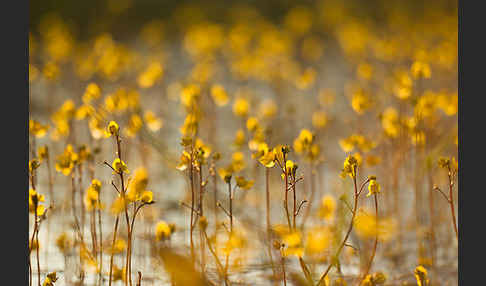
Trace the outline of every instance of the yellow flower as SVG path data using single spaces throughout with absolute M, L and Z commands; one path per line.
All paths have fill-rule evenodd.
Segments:
M 43 125 L 40 123 L 34 120 L 30 119 L 29 122 L 29 132 L 33 135 L 38 138 L 41 138 L 45 136 L 46 135 L 49 128 L 49 125 Z
M 188 85 L 182 89 L 180 94 L 181 102 L 185 107 L 190 108 L 193 106 L 200 94 L 200 89 L 199 85 L 195 84 L 190 84 Z
M 197 138 L 194 145 L 195 149 L 200 151 L 202 156 L 205 158 L 208 158 L 210 155 L 212 150 L 211 149 L 208 145 L 204 144 L 204 142 L 199 138 Z
M 129 185 L 127 195 L 127 199 L 130 201 L 136 201 L 141 199 L 141 194 L 142 196 L 143 191 L 145 191 L 148 185 L 148 173 L 146 169 L 147 168 L 142 167 L 135 169 L 134 175 Z
M 294 150 L 299 154 L 310 151 L 311 144 L 312 144 L 314 139 L 314 135 L 310 130 L 306 129 L 302 129 L 299 135 L 294 141 Z
M 371 101 L 370 97 L 366 94 L 364 90 L 360 89 L 359 89 L 354 92 L 351 102 L 352 107 L 355 112 L 359 114 L 363 114 L 365 111 L 371 107 Z
M 310 88 L 314 84 L 317 74 L 317 72 L 312 68 L 307 68 L 296 78 L 295 83 L 297 88 L 302 90 L 306 90 Z
M 345 152 L 351 152 L 355 147 L 353 140 L 349 137 L 350 138 L 341 139 L 339 142 L 341 149 Z
M 79 159 L 79 155 L 73 151 L 73 148 L 71 144 L 68 144 L 65 149 L 63 153 L 58 156 L 57 156 L 55 165 L 56 171 L 61 172 L 66 176 L 68 176 L 71 172 L 75 165 L 78 161 Z
M 91 149 L 84 144 L 80 146 L 78 150 L 78 156 L 79 162 L 83 162 L 92 158 Z
M 230 254 L 233 250 L 238 249 L 240 249 L 246 246 L 247 242 L 246 238 L 244 237 L 242 232 L 237 231 L 233 231 L 235 232 L 230 233 L 229 239 L 226 241 L 222 250 L 224 254 Z
M 147 110 L 144 114 L 144 119 L 146 123 L 149 130 L 155 132 L 159 130 L 163 125 L 163 120 L 155 116 L 155 114 L 151 111 Z
M 132 114 L 132 115 L 129 120 L 128 125 L 125 129 L 125 134 L 129 137 L 134 137 L 142 127 L 143 123 L 143 122 L 140 116 L 136 114 Z
M 236 145 L 238 147 L 242 147 L 245 143 L 245 135 L 244 130 L 240 129 L 238 130 L 237 130 L 234 141 L 234 145 Z
M 151 191 L 147 191 L 147 190 L 143 192 L 140 199 L 142 202 L 148 204 L 153 203 L 153 193 Z
M 374 272 L 371 279 L 373 281 L 374 285 L 378 285 L 383 284 L 386 282 L 386 276 L 381 272 Z
M 70 251 L 70 250 L 72 246 L 72 242 L 68 236 L 65 232 L 63 232 L 57 237 L 56 241 L 56 245 L 63 254 L 65 254 Z
M 229 99 L 229 98 L 222 85 L 216 84 L 211 87 L 211 95 L 213 99 L 217 106 L 221 107 L 226 105 L 228 103 Z
M 177 170 L 183 171 L 187 169 L 190 166 L 191 162 L 191 156 L 187 151 L 183 151 L 183 152 L 180 157 L 180 162 L 176 167 Z
M 372 275 L 371 274 L 367 274 L 366 276 L 361 283 L 360 286 L 373 286 L 375 285 L 372 279 Z
M 98 263 L 91 252 L 88 249 L 85 244 L 82 243 L 79 249 L 79 257 L 82 263 L 83 263 L 83 267 L 88 266 L 89 266 L 95 269 L 98 269 Z
M 266 143 L 262 143 L 258 145 L 258 150 L 257 154 L 259 155 L 258 161 L 263 165 L 268 168 L 272 168 L 275 164 L 275 154 L 272 149 L 270 151 Z
M 386 135 L 390 137 L 395 138 L 398 136 L 399 132 L 400 125 L 399 124 L 399 118 L 398 113 L 395 108 L 389 107 L 384 110 L 381 119 L 382 126 Z
M 343 169 L 341 175 L 342 179 L 343 178 L 347 175 L 346 174 L 353 178 L 356 176 L 356 169 L 358 165 L 358 161 L 357 160 L 353 155 L 349 155 L 345 160 Z
M 409 74 L 405 71 L 400 70 L 395 73 L 395 82 L 393 86 L 393 92 L 399 99 L 404 100 L 409 98 L 412 94 L 412 92 L 413 82 Z
M 246 164 L 244 160 L 244 154 L 241 152 L 235 152 L 234 154 L 233 152 L 232 158 L 231 165 L 234 172 L 238 172 L 242 170 L 246 167 Z
M 119 88 L 115 93 L 107 95 L 105 98 L 104 103 L 106 110 L 110 112 L 122 112 L 126 110 L 129 106 L 129 102 L 127 92 L 124 88 Z
M 374 194 L 380 193 L 380 185 L 376 182 L 376 178 L 377 177 L 371 176 L 368 186 L 368 191 L 369 191 L 367 195 L 366 196 L 368 197 Z
M 117 215 L 124 211 L 127 206 L 127 202 L 122 195 L 119 195 L 112 204 L 110 209 L 112 214 L 115 215 Z
M 86 191 L 85 197 L 84 200 L 85 205 L 88 211 L 94 210 L 98 208 L 99 208 L 98 199 L 99 201 L 99 192 L 94 189 L 93 187 L 89 187 Z
M 94 139 L 107 138 L 111 136 L 111 135 L 103 125 L 101 120 L 98 118 L 94 116 L 92 116 L 89 121 L 88 125 L 90 130 L 91 135 Z
M 119 128 L 118 124 L 114 121 L 110 121 L 107 128 L 108 134 L 116 136 L 118 136 L 119 132 Z
M 172 229 L 169 224 L 168 225 L 165 221 L 161 221 L 157 223 L 155 231 L 155 237 L 157 241 L 162 241 L 168 239 L 169 239 L 172 233 Z
M 326 251 L 330 246 L 332 241 L 333 233 L 329 227 L 312 227 L 308 232 L 306 238 L 305 250 L 306 254 L 313 255 L 322 255 L 324 251 Z
M 48 274 L 44 281 L 43 286 L 54 286 L 54 284 L 58 279 L 56 272 L 52 272 Z
M 121 268 L 120 268 L 115 265 L 113 267 L 113 276 L 112 281 L 125 281 L 125 277 L 126 269 L 125 267 Z
M 112 166 L 114 170 L 113 174 L 117 173 L 120 174 L 124 172 L 125 173 L 129 173 L 129 171 L 126 165 L 123 161 L 118 158 L 117 158 L 113 161 Z
M 457 114 L 458 110 L 458 96 L 457 92 L 454 93 L 450 95 L 441 93 L 437 97 L 437 107 L 443 111 L 446 115 L 451 116 Z
M 43 215 L 45 211 L 45 207 L 39 203 L 44 201 L 44 196 L 40 194 L 38 194 L 35 190 L 31 189 L 29 189 L 29 212 L 32 213 L 37 213 L 37 216 L 41 216 Z
M 299 257 L 303 256 L 304 252 L 304 248 L 302 244 L 302 235 L 300 231 L 292 231 L 288 229 L 288 227 L 282 225 L 278 225 L 273 227 L 274 230 L 281 239 L 285 247 L 282 254 L 285 256 L 295 256 Z
M 83 104 L 76 110 L 75 117 L 78 120 L 82 120 L 92 115 L 95 111 L 95 110 L 91 105 L 87 104 Z
M 124 239 L 120 238 L 117 238 L 117 239 L 112 247 L 111 246 L 110 252 L 116 254 L 122 253 L 126 249 L 127 245 Z
M 246 180 L 243 176 L 239 176 L 235 178 L 237 186 L 242 189 L 244 190 L 248 190 L 249 189 L 253 186 L 254 182 L 253 180 Z
M 146 70 L 139 75 L 137 79 L 138 85 L 142 88 L 148 88 L 154 85 L 156 81 L 160 79 L 161 78 L 163 74 L 163 70 L 162 65 L 158 62 L 153 62 L 148 66 Z
M 43 69 L 43 73 L 44 77 L 50 81 L 54 81 L 58 78 L 60 74 L 60 70 L 59 65 L 53 62 L 47 62 L 44 67 Z
M 84 93 L 82 97 L 82 99 L 85 104 L 89 104 L 92 100 L 98 99 L 101 95 L 101 90 L 97 84 L 95 83 L 90 83 L 86 88 Z
M 101 184 L 102 185 L 100 181 L 97 179 L 93 179 L 91 185 L 91 186 L 95 191 L 100 192 L 101 188 Z
M 431 72 L 429 64 L 420 61 L 416 61 L 412 64 L 411 68 L 411 72 L 413 77 L 416 78 L 423 78 L 427 79 L 431 77 Z
M 29 170 L 30 173 L 32 174 L 40 165 L 40 163 L 38 159 L 34 158 L 35 159 L 30 160 L 28 164 Z
M 218 173 L 222 180 L 223 180 L 227 183 L 229 183 L 231 181 L 233 170 L 231 166 L 230 164 L 230 166 L 226 168 L 222 168 L 218 169 Z
M 372 141 L 359 134 L 353 134 L 348 137 L 349 138 L 341 139 L 339 143 L 344 152 L 351 152 L 354 148 L 358 148 L 362 150 L 360 151 L 366 152 L 370 151 L 372 149 L 377 145 Z
M 420 286 L 425 286 L 429 285 L 429 281 L 427 271 L 422 265 L 420 265 L 415 268 L 414 273 L 415 277 L 417 281 L 417 285 Z
M 252 132 L 259 128 L 259 123 L 257 118 L 255 117 L 249 117 L 247 120 L 246 125 L 247 129 Z
M 198 126 L 198 121 L 199 119 L 197 114 L 189 113 L 186 117 L 183 125 L 180 129 L 181 133 L 188 136 L 190 135 L 194 135 L 196 133 Z
M 285 164 L 285 169 L 287 173 L 288 177 L 289 176 L 293 174 L 295 175 L 295 173 L 298 167 L 298 165 L 291 160 L 287 160 Z M 283 174 L 281 176 L 283 180 L 285 177 L 285 175 Z
M 393 238 L 396 233 L 397 227 L 396 221 L 394 219 L 387 217 L 381 217 L 377 218 L 371 211 L 365 210 L 360 210 L 355 218 L 354 224 L 356 232 L 359 238 L 366 239 L 375 239 L 376 236 L 378 236 L 378 240 L 384 242 L 388 241 Z
M 335 199 L 331 196 L 330 195 L 326 195 L 322 198 L 321 203 L 321 205 L 319 209 L 318 215 L 322 218 L 327 220 L 331 220 L 334 216 L 336 205 Z
M 250 106 L 248 100 L 247 100 L 243 98 L 237 98 L 234 103 L 233 106 L 233 111 L 235 115 L 242 117 L 246 117 L 248 114 Z

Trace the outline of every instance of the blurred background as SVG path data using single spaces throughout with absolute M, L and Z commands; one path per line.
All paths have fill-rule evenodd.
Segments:
M 180 140 L 189 136 L 199 139 L 211 154 L 222 154 L 214 170 L 205 165 L 204 172 L 218 179 L 208 183 L 207 210 L 219 214 L 219 223 L 227 218 L 210 199 L 217 189 L 225 206 L 228 202 L 223 195 L 223 182 L 215 170 L 235 163 L 241 154 L 245 167 L 234 173 L 253 181 L 253 189 L 243 192 L 234 207 L 245 241 L 230 270 L 233 281 L 239 285 L 270 285 L 281 282 L 281 274 L 271 275 L 266 248 L 272 243 L 264 234 L 265 169 L 258 161 L 259 146 L 264 143 L 271 148 L 283 143 L 292 147 L 291 159 L 298 163 L 303 180 L 299 188 L 299 199 L 313 201 L 306 212 L 307 224 L 301 234 L 306 259 L 316 280 L 329 263 L 351 215 L 345 210 L 352 198 L 352 181 L 339 177 L 346 156 L 353 153 L 359 160 L 361 180 L 376 174 L 382 190 L 379 198 L 381 225 L 379 245 L 372 272 L 382 271 L 387 277 L 387 285 L 417 285 L 414 269 L 421 264 L 429 270 L 430 285 L 457 285 L 457 238 L 454 233 L 449 203 L 435 187 L 445 190 L 450 182 L 443 163 L 438 165 L 439 158 L 447 157 L 453 169 L 457 166 L 457 117 L 459 96 L 457 90 L 457 1 L 318 0 L 217 1 L 117 0 L 88 1 L 34 0 L 30 3 L 29 59 L 30 159 L 41 157 L 38 148 L 48 146 L 50 157 L 39 169 L 37 190 L 46 196 L 45 204 L 54 206 L 39 232 L 42 281 L 47 273 L 57 271 L 62 275 L 57 285 L 106 285 L 109 251 L 102 257 L 104 270 L 94 270 L 84 265 L 79 240 L 72 249 L 60 249 L 59 238 L 65 232 L 76 242 L 72 212 L 87 216 L 84 197 L 93 177 L 100 180 L 103 187 L 100 196 L 107 207 L 102 210 L 104 234 L 100 241 L 108 249 L 111 245 L 114 218 L 108 210 L 117 196 L 111 186 L 112 172 L 103 162 L 112 162 L 115 152 L 112 140 L 104 137 L 108 121 L 115 120 L 121 126 L 125 161 L 131 171 L 146 168 L 156 204 L 141 212 L 134 243 L 134 260 L 149 285 L 170 285 L 171 281 L 151 247 L 156 244 L 155 226 L 161 221 L 176 224 L 177 230 L 171 237 L 170 246 L 179 253 L 188 254 L 189 212 L 180 203 L 191 204 L 187 172 L 180 171 L 184 148 Z M 342 255 L 342 269 L 331 272 L 331 285 L 338 285 L 342 279 L 351 285 L 365 267 L 372 248 L 374 235 L 367 224 L 349 239 L 361 248 L 358 252 L 348 249 Z M 85 165 L 92 173 L 75 171 L 77 200 L 72 200 L 71 177 L 58 167 L 69 145 L 78 153 L 87 151 L 93 156 Z M 283 182 L 276 167 L 269 174 L 271 202 L 270 218 L 275 226 L 285 223 L 281 206 Z M 209 222 L 210 236 L 226 238 L 225 230 L 211 216 Z M 287 270 L 300 275 L 299 260 L 289 256 Z M 365 213 L 373 213 L 373 201 L 362 197 L 360 203 Z M 207 275 L 212 279 L 218 276 L 214 262 L 208 262 Z M 114 261 L 122 269 L 125 251 L 122 246 Z M 197 121 L 197 135 L 190 133 L 191 120 Z M 312 144 L 302 143 L 306 134 L 312 134 Z M 317 241 L 322 247 L 308 247 L 308 241 Z M 89 237 L 89 223 L 87 219 L 83 231 Z M 127 233 L 121 227 L 120 238 L 127 240 Z M 456 186 L 450 200 L 457 201 Z M 321 217 L 332 206 L 332 215 Z M 295 279 L 288 284 L 302 285 Z

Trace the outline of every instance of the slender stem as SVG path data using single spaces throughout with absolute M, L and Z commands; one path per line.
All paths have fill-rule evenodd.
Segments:
M 117 215 L 115 222 L 113 238 L 112 242 L 112 246 L 110 259 L 110 263 L 109 280 L 109 286 L 113 285 L 112 284 L 113 263 L 114 253 L 114 246 L 116 241 L 118 225 L 119 223 L 119 215 Z
M 453 192 L 453 188 L 454 184 L 453 177 L 451 174 L 451 170 L 449 166 L 449 202 L 450 206 L 454 229 L 456 235 L 456 239 L 458 239 L 458 230 L 456 220 L 454 205 Z
M 127 232 L 128 238 L 126 258 L 125 269 L 126 267 L 125 276 L 125 285 L 132 284 L 130 269 L 129 268 L 131 252 L 131 235 L 130 222 L 128 212 L 127 205 L 125 201 L 125 189 L 123 172 L 122 170 L 118 172 L 118 173 L 120 177 L 121 185 L 121 194 L 123 198 L 124 202 L 124 209 L 127 227 Z M 115 138 L 117 149 L 117 153 L 118 157 L 122 162 L 121 149 L 121 140 L 118 134 L 113 138 Z
M 224 272 L 224 268 L 215 251 L 212 247 L 209 239 L 205 230 L 203 228 L 202 232 L 203 234 L 209 249 L 215 259 L 220 275 L 225 279 L 225 283 L 226 282 L 227 278 Z
M 217 208 L 218 204 L 217 200 L 218 196 L 217 182 L 217 178 L 215 174 L 213 176 L 213 184 L 214 190 L 213 194 L 214 198 L 214 222 L 215 230 L 214 228 L 215 237 L 214 235 L 215 241 L 216 246 L 217 244 L 217 240 L 218 222 L 218 213 Z M 216 249 L 216 253 L 217 255 L 217 251 Z
M 49 151 L 48 153 L 47 151 L 46 162 L 48 174 L 48 183 L 50 202 L 50 207 L 54 209 L 54 201 L 53 184 L 53 180 L 51 171 Z M 50 242 L 50 236 L 51 232 L 50 231 L 51 221 L 49 218 L 47 221 L 47 230 L 46 234 L 47 234 L 46 240 Z M 45 267 L 48 268 L 48 256 L 46 255 L 45 263 Z M 46 246 L 46 253 L 49 253 L 49 248 L 50 244 L 48 243 Z
M 85 218 L 85 207 L 83 202 L 83 198 L 82 177 L 83 177 L 82 164 L 79 164 L 78 168 L 78 172 L 79 176 L 78 176 L 79 196 L 80 201 L 81 221 L 81 228 L 83 236 L 84 236 Z
M 354 189 L 354 205 L 351 220 L 347 231 L 344 239 L 338 249 L 334 257 L 337 259 L 339 255 L 346 243 L 349 237 L 353 227 L 354 223 L 355 215 L 357 210 L 359 194 L 360 194 L 365 184 L 363 184 L 360 191 L 357 190 L 356 176 L 353 177 Z M 318 286 L 322 284 L 326 276 L 332 267 L 334 263 L 331 263 L 322 275 L 317 285 Z
M 289 228 L 290 231 L 292 228 L 289 215 L 288 206 L 288 177 L 286 167 L 285 168 L 284 166 L 285 178 L 285 190 L 284 207 L 286 212 L 287 220 Z M 285 166 L 285 162 L 284 165 Z
M 194 249 L 193 235 L 194 221 L 194 214 L 193 210 L 194 210 L 195 199 L 193 171 L 193 148 L 191 145 L 191 153 L 190 168 L 190 172 L 189 176 L 190 178 L 191 198 L 191 206 L 190 227 L 190 243 L 191 257 L 194 263 L 195 258 Z
M 297 210 L 296 195 L 296 191 L 295 174 L 291 176 L 292 183 L 293 199 L 293 228 L 295 231 L 296 227 L 296 222 Z
M 100 284 L 101 286 L 103 271 L 103 239 L 102 232 L 101 213 L 101 208 L 100 210 L 101 204 L 100 195 L 99 193 L 98 200 L 98 207 L 99 207 L 97 211 L 98 213 L 98 218 L 99 232 L 100 236 L 99 238 L 99 242 L 100 252 L 99 250 L 100 258 L 100 269 L 99 276 Z
M 375 213 L 376 218 L 375 227 L 375 237 L 374 244 L 371 257 L 365 271 L 362 279 L 364 280 L 369 272 L 371 268 L 376 252 L 378 241 L 378 225 L 379 221 L 378 214 L 378 208 L 377 195 L 375 194 L 372 196 L 374 197 Z
M 429 187 L 433 186 L 432 185 L 432 176 L 429 168 L 428 172 L 429 188 L 429 220 L 430 226 L 429 224 L 430 240 L 430 249 L 432 261 L 432 266 L 436 265 L 435 264 L 436 256 L 436 245 L 435 224 L 435 217 L 434 198 L 433 189 Z
M 231 187 L 231 182 L 228 182 L 228 186 L 229 202 L 229 207 L 230 225 L 230 231 L 232 234 L 233 230 L 233 197 Z
M 301 222 L 302 228 L 303 228 L 310 214 L 310 213 L 312 206 L 312 202 L 314 201 L 315 191 L 315 185 L 314 178 L 315 180 L 314 168 L 312 163 L 309 164 L 310 170 L 310 185 L 311 191 L 310 196 L 309 203 L 307 207 L 303 216 L 302 223 Z
M 283 276 L 283 282 L 284 286 L 288 285 L 287 284 L 286 281 L 286 277 L 285 262 L 285 258 L 282 252 L 282 249 L 280 250 L 281 254 L 281 261 Z
M 36 240 L 37 244 L 36 251 L 37 269 L 38 269 L 38 286 L 42 285 L 41 284 L 40 275 L 40 267 L 39 250 L 39 238 L 38 240 L 39 227 L 36 232 Z
M 201 216 L 203 216 L 203 194 L 204 196 L 203 181 L 202 164 L 199 164 L 199 211 Z M 205 249 L 204 238 L 200 228 L 200 237 L 201 257 L 201 269 L 204 274 L 205 271 Z
M 96 257 L 97 251 L 97 240 L 95 230 L 96 230 L 95 223 L 95 210 L 92 210 L 90 213 L 90 228 L 92 243 L 92 251 Z

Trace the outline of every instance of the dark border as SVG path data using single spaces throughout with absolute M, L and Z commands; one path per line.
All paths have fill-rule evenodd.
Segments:
M 1 134 L 3 144 L 0 150 L 1 181 L 2 181 L 1 191 L 2 196 L 0 212 L 0 217 L 2 221 L 1 231 L 2 235 L 1 252 L 4 262 L 2 280 L 1 285 L 28 285 L 28 269 L 27 265 L 28 243 L 28 167 L 28 96 L 28 42 L 29 0 L 3 2 L 0 18 L 1 36 L 1 63 L 0 67 L 2 71 L 0 81 L 2 99 L 0 117 L 3 126 Z

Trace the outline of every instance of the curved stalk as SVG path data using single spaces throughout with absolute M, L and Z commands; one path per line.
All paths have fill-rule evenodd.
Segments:
M 352 217 L 347 231 L 344 239 L 340 245 L 334 256 L 335 258 L 339 257 L 339 253 L 340 254 L 348 239 L 353 228 L 355 216 L 357 211 L 359 195 L 360 195 L 364 187 L 369 181 L 369 179 L 367 179 L 361 186 L 359 192 L 357 188 L 356 176 L 357 175 L 353 176 L 354 190 L 354 206 L 352 212 Z M 316 285 L 318 286 L 322 284 L 323 283 L 326 276 L 334 264 L 331 263 L 322 275 L 320 279 Z
M 378 205 L 376 192 L 373 196 L 374 198 L 375 212 L 376 220 L 375 227 L 376 225 L 375 233 L 376 231 L 375 238 L 372 253 L 370 260 L 365 271 L 362 279 L 364 280 L 369 272 L 371 268 L 376 252 L 378 241 Z

